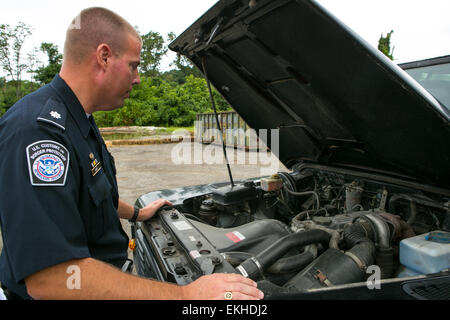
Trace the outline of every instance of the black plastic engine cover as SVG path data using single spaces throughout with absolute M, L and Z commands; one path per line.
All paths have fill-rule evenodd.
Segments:
M 229 228 L 219 228 L 195 221 L 191 221 L 197 228 L 215 247 L 220 252 L 231 252 L 235 251 L 244 252 L 252 254 L 257 254 L 284 236 L 290 233 L 288 227 L 283 223 L 277 220 L 271 219 L 264 219 L 262 220 L 257 220 L 237 227 Z
M 155 262 L 147 265 L 159 268 L 150 274 L 156 274 L 160 280 L 172 282 L 182 285 L 187 284 L 195 280 L 201 276 L 214 273 L 236 273 L 235 269 L 226 261 L 223 258 L 213 245 L 203 236 L 191 222 L 175 209 L 162 210 L 151 219 L 141 224 L 141 230 L 145 237 L 151 252 L 150 260 Z
M 213 202 L 219 205 L 224 206 L 228 206 L 240 204 L 244 202 L 255 200 L 257 196 L 256 188 L 250 181 L 249 185 L 243 184 L 244 185 L 226 186 L 215 189 L 212 193 Z
M 145 264 L 137 265 L 140 274 L 158 278 L 159 280 L 172 282 L 182 285 L 190 283 L 203 275 L 215 273 L 237 273 L 233 266 L 222 257 L 221 252 L 239 251 L 253 254 L 257 254 L 282 237 L 290 233 L 288 227 L 280 221 L 269 219 L 259 220 L 234 228 L 225 229 L 213 227 L 187 218 L 176 209 L 172 208 L 161 211 L 151 219 L 143 222 L 137 232 L 139 245 L 137 249 L 140 260 L 145 260 Z

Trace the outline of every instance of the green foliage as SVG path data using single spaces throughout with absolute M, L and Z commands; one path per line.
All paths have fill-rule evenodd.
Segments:
M 212 112 L 210 99 L 206 83 L 200 71 L 186 58 L 179 56 L 172 63 L 175 69 L 162 73 L 158 70 L 160 63 L 167 50 L 163 37 L 157 32 L 151 31 L 143 36 L 143 49 L 141 55 L 141 83 L 133 88 L 129 99 L 125 100 L 124 107 L 111 111 L 93 113 L 97 123 L 100 127 L 117 126 L 153 126 L 176 127 L 192 127 L 197 113 Z M 35 69 L 28 67 L 29 72 L 34 74 L 33 78 L 37 82 L 23 81 L 17 73 L 24 69 L 24 65 L 19 58 L 18 64 L 11 63 L 7 66 L 8 58 L 20 56 L 17 46 L 10 45 L 17 42 L 20 47 L 27 36 L 31 34 L 30 27 L 20 23 L 14 30 L 7 25 L 0 25 L 0 49 L 4 51 L 0 57 L 4 57 L 7 74 L 13 80 L 8 82 L 6 78 L 0 78 L 0 116 L 21 97 L 37 89 L 42 85 L 49 83 L 61 68 L 62 56 L 59 52 L 57 46 L 52 43 L 42 43 L 40 49 L 48 57 L 48 64 Z M 214 88 L 213 93 L 216 105 L 218 111 L 230 111 L 229 105 Z M 167 40 L 172 41 L 175 37 L 175 33 L 170 33 Z M 15 66 L 19 66 L 19 71 Z
M 135 86 L 131 94 L 130 99 L 127 99 L 123 107 L 114 111 L 104 112 L 97 112 L 94 114 L 97 124 L 102 127 L 115 126 L 128 126 L 132 125 L 143 126 L 193 126 L 195 119 L 197 113 L 208 112 L 212 112 L 209 96 L 205 80 L 191 75 L 185 78 L 185 82 L 181 85 L 175 82 L 170 82 L 158 77 L 142 77 L 139 85 Z M 217 91 L 213 89 L 213 94 L 218 111 L 223 111 L 230 110 L 229 105 Z
M 17 86 L 16 81 L 8 81 L 4 78 L 0 77 L 0 117 L 13 105 L 20 99 L 16 95 L 16 88 Z M 21 87 L 20 96 L 24 96 L 38 89 L 39 85 L 36 83 L 28 81 L 21 81 Z
M 60 72 L 62 61 L 63 56 L 59 53 L 58 48 L 55 44 L 51 43 L 41 43 L 40 50 L 47 55 L 48 59 L 48 66 L 43 66 L 33 71 L 35 73 L 34 78 L 37 81 L 42 84 L 46 84 L 51 82 L 55 75 Z
M 31 63 L 30 61 L 35 59 L 32 55 L 28 56 L 28 62 L 24 62 L 22 48 L 26 39 L 32 34 L 31 27 L 20 21 L 14 28 L 7 24 L 0 24 L 0 64 L 2 68 L 13 81 L 15 81 L 16 87 L 16 97 L 20 99 L 22 90 L 21 87 L 22 82 L 21 81 L 22 72 L 30 67 Z
M 159 66 L 163 57 L 167 52 L 167 49 L 164 45 L 164 38 L 157 32 L 151 31 L 146 34 L 141 36 L 142 42 L 141 59 L 140 70 L 144 76 L 155 76 L 159 74 Z
M 176 83 L 181 85 L 182 84 L 186 81 L 186 76 L 181 70 L 177 69 L 172 69 L 172 70 L 164 72 L 160 75 L 161 79 L 166 80 L 164 81 Z
M 384 54 L 391 60 L 394 60 L 393 54 L 394 48 L 391 49 L 391 43 L 390 45 L 391 36 L 394 31 L 392 30 L 384 37 L 382 33 L 381 35 L 378 44 L 378 50 L 379 50 Z
M 179 82 L 181 81 L 186 77 L 190 75 L 194 75 L 196 77 L 202 77 L 202 75 L 200 71 L 189 59 L 184 56 L 177 54 L 176 58 L 175 59 L 171 64 L 172 67 L 173 65 L 176 69 L 171 71 L 176 71 L 178 74 L 183 76 L 178 76 L 177 80 L 180 84 L 184 82 Z M 176 37 L 175 33 L 171 32 L 168 35 L 168 41 L 170 42 L 175 41 Z

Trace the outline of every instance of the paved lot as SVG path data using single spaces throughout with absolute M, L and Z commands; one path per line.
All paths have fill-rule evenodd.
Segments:
M 115 159 L 117 170 L 117 177 L 121 199 L 132 204 L 143 194 L 156 190 L 225 181 L 229 180 L 228 172 L 223 157 L 222 147 L 210 145 L 203 145 L 192 143 L 184 143 L 180 144 L 165 144 L 159 145 L 110 147 L 109 150 Z M 256 177 L 269 174 L 269 172 L 285 171 L 286 169 L 275 157 L 270 161 L 260 162 L 261 155 L 256 152 L 247 152 L 237 149 L 227 148 L 227 152 L 234 181 L 235 180 Z M 128 233 L 130 229 L 127 221 L 122 220 L 122 225 Z M 203 161 L 199 164 L 200 154 Z M 255 157 L 258 161 L 255 165 Z
M 229 181 L 226 166 L 223 162 L 223 153 L 221 147 L 209 145 L 202 145 L 194 143 L 178 143 L 176 144 L 138 145 L 122 146 L 111 146 L 109 150 L 115 159 L 117 170 L 117 177 L 121 199 L 131 204 L 135 203 L 136 199 L 143 194 L 155 190 L 224 181 Z M 229 157 L 234 180 L 260 176 L 279 171 L 286 171 L 283 165 L 275 158 L 271 158 L 263 154 L 228 148 L 227 152 Z M 127 221 L 122 221 L 123 228 L 129 233 L 129 226 Z M 0 250 L 3 244 L 0 236 Z M 202 162 L 196 164 L 193 162 Z
M 123 200 L 133 203 L 141 195 L 154 190 L 216 182 L 229 180 L 228 172 L 224 161 L 221 147 L 187 143 L 181 144 L 170 144 L 139 146 L 123 146 L 117 147 L 113 146 L 108 149 L 115 158 L 120 196 Z M 228 148 L 227 152 L 234 180 L 258 176 L 285 169 L 275 157 L 272 163 L 275 168 L 271 170 L 271 165 L 262 163 L 251 164 L 259 154 L 255 152 L 249 152 Z M 204 160 L 199 164 L 193 164 L 197 160 Z M 197 154 L 194 160 L 194 148 Z M 201 159 L 197 151 L 201 151 Z M 186 155 L 191 151 L 190 158 Z M 237 164 L 239 158 L 242 164 Z

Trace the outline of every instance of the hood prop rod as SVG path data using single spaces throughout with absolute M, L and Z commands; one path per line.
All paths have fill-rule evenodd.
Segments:
M 218 116 L 212 92 L 210 82 L 208 77 L 206 68 L 205 63 L 205 57 L 202 57 L 202 63 L 203 73 L 204 73 L 207 84 L 208 89 L 211 102 L 215 116 L 217 126 L 220 132 L 220 136 L 222 141 L 222 146 L 225 159 L 232 188 L 233 186 L 234 188 L 234 183 L 232 175 L 230 166 L 227 155 L 225 143 L 223 137 L 223 133 Z

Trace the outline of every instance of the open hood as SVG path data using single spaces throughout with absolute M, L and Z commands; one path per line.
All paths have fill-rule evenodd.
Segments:
M 450 187 L 450 112 L 401 69 L 352 31 L 316 2 L 303 0 L 224 0 L 217 3 L 172 43 L 170 49 L 186 56 L 207 75 L 211 82 L 252 129 L 279 129 L 279 159 L 288 167 L 301 161 L 339 166 L 356 167 L 406 176 L 421 182 L 443 187 Z M 278 149 L 271 146 L 270 135 L 266 145 L 273 150 Z

